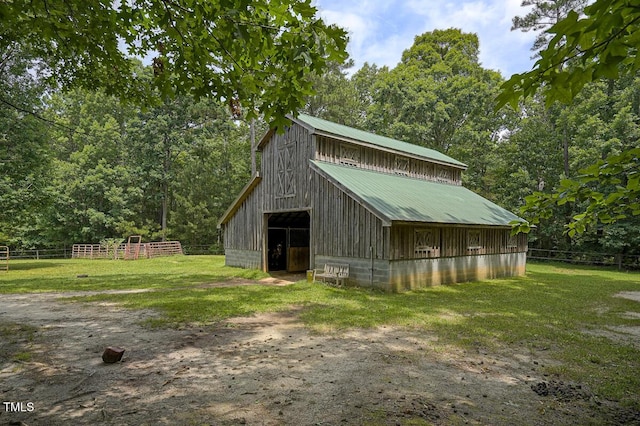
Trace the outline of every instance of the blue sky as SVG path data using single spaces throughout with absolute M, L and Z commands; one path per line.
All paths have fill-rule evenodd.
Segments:
M 315 4 L 325 22 L 338 24 L 349 32 L 350 38 L 348 49 L 351 57 L 355 62 L 355 67 L 349 71 L 354 72 L 366 62 L 380 66 L 386 65 L 392 68 L 400 61 L 402 52 L 413 45 L 415 36 L 437 29 L 458 28 L 467 33 L 477 33 L 480 43 L 480 62 L 483 67 L 499 71 L 506 79 L 513 74 L 528 71 L 532 68 L 534 61 L 530 59 L 532 53 L 530 49 L 536 36 L 534 32 L 510 31 L 513 17 L 525 15 L 529 9 L 521 6 L 522 0 L 315 0 Z

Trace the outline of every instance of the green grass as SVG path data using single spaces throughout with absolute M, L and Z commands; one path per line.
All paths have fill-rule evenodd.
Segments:
M 10 260 L 9 272 L 0 272 L 0 293 L 61 292 L 69 291 L 100 290 L 157 289 L 166 289 L 227 280 L 234 277 L 253 279 L 258 279 L 268 276 L 260 271 L 224 267 L 224 256 L 177 256 L 133 261 L 113 260 L 89 260 L 85 259 L 61 260 Z M 88 275 L 85 279 L 78 275 Z
M 619 400 L 640 409 L 637 392 L 640 387 L 640 351 L 631 345 L 594 334 L 614 326 L 640 326 L 640 320 L 624 313 L 640 311 L 640 303 L 613 296 L 620 291 L 640 291 L 640 274 L 557 264 L 528 264 L 526 277 L 434 287 L 402 294 L 389 294 L 360 288 L 339 288 L 302 282 L 286 287 L 253 286 L 202 288 L 200 284 L 225 280 L 232 277 L 259 278 L 265 275 L 259 272 L 223 267 L 223 257 L 198 256 L 135 261 L 64 261 L 12 263 L 10 273 L 0 274 L 0 292 L 94 290 L 146 288 L 154 291 L 134 294 L 103 294 L 74 298 L 73 301 L 111 301 L 132 309 L 153 309 L 164 314 L 152 324 L 158 326 L 177 326 L 190 323 L 211 324 L 226 318 L 270 311 L 282 311 L 301 306 L 300 320 L 318 332 L 332 332 L 353 328 L 395 326 L 433 333 L 441 347 L 482 348 L 495 353 L 523 353 L 551 360 L 545 371 L 568 381 L 575 381 L 589 386 L 602 397 Z M 89 278 L 75 278 L 85 272 Z

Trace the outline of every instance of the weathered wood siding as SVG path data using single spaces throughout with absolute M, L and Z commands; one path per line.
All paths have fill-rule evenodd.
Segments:
M 389 227 L 382 227 L 382 221 L 326 179 L 316 173 L 313 173 L 313 194 L 312 237 L 311 246 L 315 256 L 330 256 L 356 258 L 366 258 L 389 259 Z
M 263 148 L 261 159 L 261 175 L 263 179 L 261 186 L 263 193 L 263 203 L 260 208 L 266 212 L 288 211 L 308 208 L 311 203 L 310 194 L 311 174 L 308 160 L 314 157 L 313 141 L 309 131 L 300 125 L 294 124 L 282 134 L 274 132 L 270 140 Z
M 264 216 L 265 212 L 272 213 L 277 212 L 308 209 L 311 203 L 311 173 L 308 160 L 313 157 L 314 150 L 312 136 L 304 127 L 294 124 L 282 134 L 272 133 L 270 139 L 263 147 L 261 158 L 260 182 L 240 205 L 224 226 L 224 243 L 229 265 L 249 267 L 256 267 L 256 253 L 261 253 L 264 249 L 264 239 L 266 234 Z M 264 267 L 262 257 L 259 267 Z
M 224 226 L 224 242 L 225 252 L 229 249 L 244 250 L 262 250 L 263 226 L 263 222 L 260 208 L 261 204 L 262 194 L 261 187 L 265 184 L 262 181 L 242 203 L 233 216 Z
M 461 185 L 461 169 L 418 159 L 408 156 L 366 147 L 322 136 L 318 136 L 317 141 L 317 151 L 315 159 L 332 163 L 341 164 L 376 171 L 401 175 L 438 182 Z
M 510 234 L 511 230 L 507 228 L 485 227 L 407 225 L 392 226 L 391 235 L 391 260 L 406 259 L 413 259 L 475 255 L 527 252 L 527 237 L 524 233 L 511 238 Z M 418 239 L 426 239 L 425 234 L 430 236 L 428 244 L 420 244 Z

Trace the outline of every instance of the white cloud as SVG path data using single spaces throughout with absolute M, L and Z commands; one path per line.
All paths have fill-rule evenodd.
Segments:
M 326 22 L 330 23 L 334 23 L 348 30 L 349 34 L 349 47 L 350 53 L 360 52 L 367 41 L 371 39 L 373 35 L 373 30 L 376 24 L 376 20 L 367 19 L 366 16 L 352 12 L 339 12 L 332 10 L 321 11 L 321 15 Z
M 365 62 L 393 67 L 400 61 L 402 52 L 413 44 L 415 36 L 435 29 L 458 28 L 465 32 L 477 33 L 480 41 L 480 61 L 484 67 L 497 70 L 507 77 L 516 72 L 528 71 L 532 65 L 530 49 L 536 34 L 510 30 L 512 18 L 517 15 L 523 15 L 528 11 L 520 6 L 522 0 L 465 0 L 461 1 L 435 0 L 386 1 L 354 0 L 347 2 L 343 0 L 317 0 L 316 4 L 326 22 L 335 23 L 347 29 L 350 35 L 349 52 L 356 64 L 356 70 Z

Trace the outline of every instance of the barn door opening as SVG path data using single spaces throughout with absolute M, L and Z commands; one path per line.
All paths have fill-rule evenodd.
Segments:
M 267 255 L 268 271 L 274 271 L 300 272 L 309 269 L 310 239 L 310 217 L 308 211 L 295 211 L 297 212 L 273 213 L 268 215 Z

